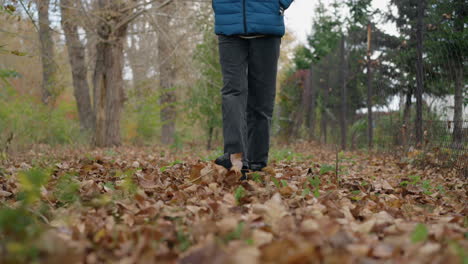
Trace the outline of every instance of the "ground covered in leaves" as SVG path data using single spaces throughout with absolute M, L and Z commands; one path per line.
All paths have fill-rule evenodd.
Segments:
M 455 169 L 415 166 L 412 157 L 372 155 L 356 152 L 338 153 L 310 142 L 272 150 L 270 166 L 261 172 L 251 173 L 248 181 L 238 182 L 239 176 L 211 163 L 218 153 L 202 154 L 189 150 L 173 153 L 161 149 L 125 147 L 105 150 L 86 150 L 74 149 L 31 151 L 24 155 L 2 162 L 0 168 L 0 263 L 34 262 L 44 263 L 325 263 L 468 263 L 467 178 Z

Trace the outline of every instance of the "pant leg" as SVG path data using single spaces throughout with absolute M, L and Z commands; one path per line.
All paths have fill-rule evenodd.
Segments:
M 223 87 L 221 91 L 222 97 L 223 130 L 224 144 L 224 152 L 232 154 L 235 153 L 243 153 L 245 158 L 247 136 L 246 111 L 248 87 L 247 86 L 247 68 L 248 48 L 249 44 L 247 40 L 233 36 L 225 36 L 221 35 L 218 37 L 219 43 L 219 50 L 223 79 Z
M 248 146 L 248 154 L 247 156 L 249 163 L 262 166 L 266 166 L 268 162 L 268 156 L 270 144 L 270 138 L 271 122 L 273 114 L 276 91 L 277 68 L 280 51 L 281 37 L 268 36 L 267 37 L 250 39 L 249 57 L 248 64 L 248 101 L 247 106 Z

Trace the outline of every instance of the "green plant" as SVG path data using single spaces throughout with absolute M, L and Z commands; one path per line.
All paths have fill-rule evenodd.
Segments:
M 329 172 L 331 172 L 335 170 L 335 166 L 334 165 L 326 164 L 322 164 L 319 172 L 320 175 L 323 175 Z
M 173 166 L 177 164 L 181 164 L 184 163 L 180 160 L 177 160 L 172 162 L 166 166 L 161 167 L 160 170 L 162 172 L 166 171 L 167 169 L 168 168 Z
M 442 195 L 446 193 L 444 186 L 440 185 L 439 184 L 436 188 L 438 192 L 442 194 Z
M 72 103 L 64 101 L 60 101 L 52 108 L 37 103 L 34 97 L 27 95 L 21 95 L 14 89 L 7 84 L 3 87 L 0 86 L 0 118 L 0 142 L 4 142 L 12 133 L 14 136 L 11 144 L 11 148 L 24 149 L 35 143 L 40 143 L 53 145 L 78 143 L 88 141 L 89 135 L 81 130 L 76 113 L 76 106 Z
M 18 176 L 18 180 L 20 184 L 20 191 L 18 195 L 19 200 L 21 200 L 25 205 L 29 205 L 39 200 L 40 196 L 40 191 L 41 187 L 47 183 L 50 177 L 50 170 L 38 167 L 33 167 L 33 168 L 19 172 Z
M 78 193 L 80 186 L 79 182 L 74 179 L 75 175 L 70 174 L 66 174 L 59 178 L 59 179 L 54 189 L 54 195 L 60 203 L 64 205 L 72 203 L 78 200 L 79 200 L 79 193 Z
M 301 195 L 302 196 L 304 197 L 310 194 L 311 192 L 310 188 L 306 185 L 308 184 L 304 184 L 304 187 L 302 192 Z
M 183 144 L 183 137 L 181 133 L 176 131 L 174 134 L 174 142 L 171 144 L 170 149 L 178 151 L 182 150 L 184 145 Z
M 289 161 L 287 162 L 294 161 L 300 161 L 304 160 L 305 156 L 301 153 L 297 153 L 291 150 L 291 149 L 286 148 L 284 149 L 278 149 L 280 150 L 274 149 L 271 152 L 271 154 L 272 160 L 277 161 Z
M 255 172 L 249 175 L 252 177 L 252 180 L 258 183 L 262 183 L 262 176 L 257 172 Z
M 160 100 L 160 93 L 148 90 L 149 91 L 143 91 L 143 94 L 131 93 L 130 92 L 128 101 L 126 104 L 124 118 L 122 122 L 122 133 L 124 136 L 125 140 L 139 144 L 148 144 L 153 142 L 158 139 L 159 134 L 159 130 L 161 126 L 160 113 L 161 109 Z
M 179 244 L 178 245 L 179 249 L 183 252 L 187 250 L 191 245 L 192 244 L 190 240 L 188 235 L 182 231 L 180 230 L 178 230 L 176 234 L 177 240 Z
M 190 121 L 191 125 L 198 124 L 203 130 L 206 137 L 207 149 L 211 149 L 216 134 L 215 131 L 222 129 L 222 117 L 219 113 L 222 111 L 221 102 L 222 102 L 221 95 L 217 87 L 222 87 L 222 75 L 221 66 L 219 62 L 218 44 L 216 36 L 212 34 L 213 26 L 211 23 L 209 26 L 203 26 L 202 30 L 203 36 L 202 40 L 196 47 L 194 51 L 193 62 L 198 70 L 198 80 L 189 88 L 190 94 L 186 103 L 186 108 Z M 203 19 L 207 19 L 205 16 Z
M 424 224 L 418 223 L 415 228 L 411 234 L 411 241 L 414 243 L 423 242 L 427 240 L 428 236 L 428 230 L 426 226 Z
M 0 245 L 4 250 L 0 256 L 0 262 L 11 263 L 29 263 L 39 257 L 39 250 L 35 243 L 37 238 L 39 237 L 43 230 L 42 226 L 37 220 L 35 216 L 24 207 L 22 207 L 15 209 L 5 207 L 0 209 Z
M 38 167 L 34 167 L 30 169 L 18 172 L 19 191 L 18 196 L 19 205 L 15 208 L 4 207 L 0 208 L 0 248 L 4 249 L 0 258 L 0 262 L 13 263 L 29 263 L 34 261 L 39 255 L 39 250 L 37 246 L 37 240 L 42 232 L 43 228 L 41 222 L 36 218 L 37 211 L 32 210 L 37 207 L 39 211 L 43 210 L 43 204 L 40 204 L 40 189 L 48 182 L 52 170 Z
M 311 186 L 315 197 L 318 198 L 320 195 L 319 188 L 321 184 L 321 182 L 320 178 L 316 175 L 313 177 L 308 177 L 308 182 L 309 180 L 310 186 Z
M 431 186 L 431 182 L 428 180 L 424 180 L 423 182 L 422 180 L 421 186 L 423 190 L 423 193 L 427 195 L 431 195 L 433 192 L 432 193 L 433 187 Z
M 225 244 L 226 243 L 233 240 L 237 240 L 241 238 L 244 228 L 245 224 L 242 220 L 241 222 L 239 222 L 235 229 L 236 230 L 234 230 L 226 235 L 224 239 Z
M 457 241 L 451 240 L 448 241 L 448 246 L 460 257 L 461 261 L 461 263 L 466 264 L 468 264 L 468 253 L 464 247 Z M 466 239 L 468 236 L 466 235 L 465 236 Z
M 244 188 L 242 186 L 238 186 L 235 191 L 234 196 L 238 205 L 239 204 L 241 203 L 241 199 L 245 196 L 246 192 Z
M 421 177 L 418 175 L 410 175 L 409 178 L 411 180 L 410 184 L 415 185 L 421 181 Z
M 434 187 L 431 182 L 430 180 L 422 180 L 420 176 L 418 175 L 411 175 L 407 177 L 410 179 L 408 180 L 404 180 L 400 182 L 400 186 L 407 187 L 405 186 L 411 185 L 420 187 L 423 191 L 424 194 L 429 195 L 433 194 L 434 189 L 440 191 L 438 192 L 444 193 L 444 187 L 439 185 L 438 187 Z
M 218 149 L 213 150 L 206 156 L 201 159 L 204 161 L 209 161 L 207 162 L 215 160 L 216 158 L 222 155 L 223 155 L 223 150 L 222 148 L 218 148 Z
M 281 187 L 280 181 L 273 176 L 272 178 L 271 176 L 271 179 L 276 187 L 279 188 Z
M 130 169 L 132 170 L 123 171 L 119 171 L 116 173 L 116 177 L 120 178 L 121 180 L 118 185 L 123 192 L 123 194 L 132 195 L 137 193 L 138 189 L 138 185 L 134 182 L 133 175 L 134 175 L 136 171 L 135 169 Z

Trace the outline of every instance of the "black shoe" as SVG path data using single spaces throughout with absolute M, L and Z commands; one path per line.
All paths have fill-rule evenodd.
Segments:
M 228 153 L 226 153 L 216 159 L 215 162 L 215 164 L 225 167 L 228 170 L 230 170 L 232 167 L 233 166 L 231 161 L 230 158 L 230 154 Z
M 262 169 L 266 167 L 265 165 L 261 164 L 250 164 L 249 166 L 250 170 L 255 171 L 262 171 Z
M 215 160 L 215 164 L 222 166 L 228 170 L 230 170 L 232 167 L 233 166 L 231 161 L 230 158 L 230 154 L 228 153 L 226 153 L 219 157 Z M 246 180 L 248 179 L 247 174 L 249 171 L 249 166 L 243 165 L 242 169 L 241 170 L 242 176 L 240 179 L 241 181 Z
M 240 179 L 240 181 L 243 181 L 248 180 L 247 172 L 248 174 L 250 171 L 248 167 L 247 166 L 243 166 L 241 170 L 242 176 Z
M 230 170 L 232 167 L 233 166 L 231 161 L 230 158 L 230 154 L 228 153 L 226 153 L 216 159 L 214 162 L 215 162 L 215 164 L 225 167 L 228 170 Z M 243 170 L 249 170 L 249 166 L 244 163 L 242 169 Z

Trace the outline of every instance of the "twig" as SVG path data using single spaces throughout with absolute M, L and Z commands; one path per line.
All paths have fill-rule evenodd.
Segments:
M 32 23 L 38 32 L 39 32 L 39 28 L 38 27 L 34 21 L 34 20 L 28 9 L 28 7 L 27 9 L 23 2 L 23 0 L 19 0 L 20 3 L 23 8 L 30 19 Z
M 48 225 L 50 225 L 50 223 L 48 219 L 43 215 L 38 212 L 31 210 L 33 209 L 28 209 L 28 211 L 34 214 L 39 217 Z
M 211 173 L 207 173 L 203 175 L 201 175 L 198 177 L 189 181 L 189 182 L 184 184 L 179 188 L 185 188 L 191 185 L 195 182 L 199 180 L 205 176 L 210 174 Z
M 339 186 L 339 158 L 338 145 L 336 145 L 335 148 L 336 155 L 335 172 L 336 181 L 338 188 Z

